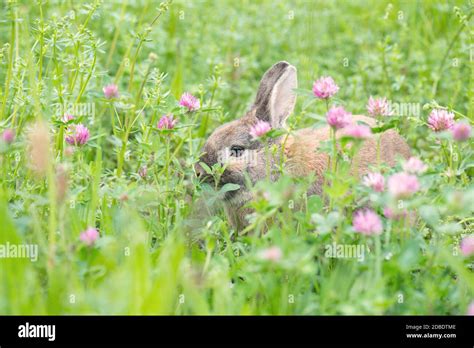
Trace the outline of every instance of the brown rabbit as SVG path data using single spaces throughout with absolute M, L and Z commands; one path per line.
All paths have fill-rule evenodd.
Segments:
M 211 167 L 218 162 L 226 164 L 226 168 L 217 185 L 221 186 L 227 183 L 240 184 L 240 189 L 226 193 L 224 199 L 226 213 L 233 227 L 240 231 L 247 225 L 245 216 L 252 211 L 244 206 L 252 199 L 252 195 L 245 185 L 247 177 L 254 184 L 258 181 L 265 178 L 267 174 L 267 158 L 269 158 L 271 171 L 271 179 L 276 180 L 279 174 L 278 166 L 279 162 L 278 156 L 267 157 L 263 144 L 251 136 L 249 132 L 252 126 L 260 120 L 269 122 L 273 128 L 285 128 L 285 121 L 294 109 L 296 98 L 294 90 L 297 86 L 297 75 L 295 67 L 283 61 L 271 67 L 264 75 L 260 83 L 255 102 L 248 112 L 241 118 L 223 125 L 216 129 L 210 136 L 203 148 L 203 153 L 200 160 Z M 308 194 L 321 194 L 323 175 L 328 165 L 328 154 L 316 151 L 321 141 L 327 141 L 330 137 L 329 126 L 317 129 L 307 128 L 298 131 L 289 136 L 284 143 L 285 171 L 294 176 L 306 176 L 312 173 L 316 173 L 316 180 Z M 396 165 L 397 155 L 408 159 L 411 149 L 395 130 L 388 130 L 381 134 L 380 160 L 391 166 Z M 364 142 L 357 155 L 358 170 L 357 174 L 361 176 L 367 173 L 370 164 L 377 163 L 376 140 L 370 137 Z M 375 119 L 364 116 L 353 116 L 354 121 L 362 121 L 370 125 L 375 125 Z M 198 176 L 206 176 L 205 171 L 198 163 L 195 168 Z M 272 141 L 280 144 L 284 137 Z M 344 129 L 338 132 L 339 137 L 344 134 Z

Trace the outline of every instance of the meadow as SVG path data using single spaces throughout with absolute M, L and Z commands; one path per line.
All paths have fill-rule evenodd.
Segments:
M 474 313 L 474 184 L 474 153 L 470 126 L 474 120 L 474 34 L 472 1 L 265 1 L 91 1 L 20 1 L 4 1 L 0 6 L 0 265 L 0 314 L 132 314 L 331 315 L 372 314 L 461 315 Z M 218 189 L 199 180 L 194 171 L 206 139 L 217 126 L 242 116 L 254 99 L 261 76 L 270 66 L 283 59 L 298 68 L 298 100 L 287 131 L 326 125 L 327 101 L 316 96 L 312 85 L 322 77 L 330 75 L 340 89 L 329 101 L 355 114 L 368 114 L 369 97 L 386 98 L 393 115 L 381 117 L 374 134 L 393 127 L 405 138 L 419 162 L 400 162 L 394 167 L 380 166 L 378 178 L 364 181 L 349 175 L 341 158 L 338 170 L 326 173 L 331 184 L 319 195 L 305 195 L 312 179 L 282 175 L 276 182 L 262 181 L 250 189 L 256 194 L 247 232 L 238 234 L 224 214 L 221 198 L 229 186 Z M 404 173 L 417 183 L 408 193 L 397 197 L 389 183 L 396 174 Z M 370 205 L 377 227 L 369 232 L 354 219 L 357 209 Z M 199 102 L 192 107 L 183 101 L 183 93 L 191 93 Z M 19 255 L 19 246 L 36 255 Z

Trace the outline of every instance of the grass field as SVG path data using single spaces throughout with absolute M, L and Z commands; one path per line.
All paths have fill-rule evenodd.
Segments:
M 453 113 L 456 122 L 474 122 L 474 34 L 472 1 L 172 1 L 96 1 L 4 1 L 0 8 L 0 163 L 0 314 L 459 314 L 474 313 L 473 234 L 474 229 L 473 140 L 455 141 L 449 132 L 435 132 L 426 125 L 431 111 L 441 108 Z M 395 202 L 388 192 L 375 192 L 343 171 L 326 174 L 333 183 L 321 196 L 305 196 L 310 181 L 283 176 L 276 182 L 260 182 L 255 189 L 254 213 L 248 233 L 239 235 L 228 222 L 221 205 L 220 194 L 196 178 L 194 167 L 206 138 L 218 126 L 243 115 L 253 101 L 261 76 L 270 66 L 284 59 L 298 68 L 299 95 L 294 114 L 287 120 L 291 130 L 325 125 L 326 104 L 311 93 L 313 83 L 322 76 L 331 76 L 341 89 L 332 100 L 354 114 L 365 114 L 369 96 L 386 97 L 400 112 L 384 124 L 397 129 L 428 169 L 416 176 L 421 188 L 412 196 Z M 369 204 L 384 224 L 381 235 L 364 235 L 353 230 L 353 211 Z M 328 256 L 327 250 L 338 245 L 360 246 L 364 257 Z M 177 103 L 185 91 L 200 99 L 200 109 L 191 112 Z M 165 114 L 173 114 L 177 122 L 172 130 L 160 130 L 157 124 Z M 386 207 L 408 211 L 407 216 L 397 219 L 384 217 Z M 11 253 L 21 245 L 38 257 L 20 257 Z M 393 168 L 380 168 L 386 179 L 402 169 L 403 162 Z M 78 140 L 78 123 L 88 128 Z

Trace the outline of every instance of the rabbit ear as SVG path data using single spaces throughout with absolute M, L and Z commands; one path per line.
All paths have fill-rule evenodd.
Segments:
M 297 87 L 297 75 L 295 67 L 284 61 L 282 61 L 272 66 L 264 75 L 261 81 L 254 105 L 255 116 L 259 119 L 269 122 L 273 128 L 277 128 L 284 127 L 286 119 L 293 111 L 296 101 L 296 95 L 293 89 Z

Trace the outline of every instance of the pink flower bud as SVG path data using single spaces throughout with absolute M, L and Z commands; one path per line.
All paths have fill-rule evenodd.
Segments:
M 257 138 L 261 137 L 267 133 L 271 130 L 271 127 L 269 123 L 261 120 L 259 120 L 256 124 L 252 126 L 249 132 L 252 136 L 253 138 Z
M 177 119 L 174 119 L 173 115 L 171 114 L 169 115 L 163 115 L 160 119 L 157 125 L 157 128 L 161 130 L 170 130 L 174 128 L 177 122 Z
M 147 166 L 145 165 L 141 167 L 140 168 L 138 172 L 138 175 L 143 179 L 145 179 L 147 175 Z
M 390 110 L 390 106 L 386 98 L 373 98 L 371 95 L 368 101 L 367 108 L 367 110 L 369 115 L 374 117 L 379 116 L 389 116 L 393 113 Z
M 345 127 L 352 123 L 352 117 L 351 113 L 346 111 L 343 107 L 333 107 L 327 112 L 326 117 L 327 122 L 332 128 L 336 129 L 340 129 Z
M 355 213 L 353 219 L 353 227 L 356 232 L 366 235 L 377 235 L 382 233 L 383 228 L 381 220 L 377 214 L 369 209 L 364 210 L 360 210 Z
M 358 125 L 354 124 L 345 128 L 345 134 L 348 136 L 358 139 L 365 139 L 370 137 L 372 133 L 370 128 L 368 126 L 362 125 Z
M 397 199 L 402 198 L 407 198 L 418 191 L 420 187 L 418 179 L 415 175 L 411 175 L 403 172 L 397 173 L 391 176 L 388 181 L 388 188 L 390 193 Z
M 433 131 L 438 132 L 444 131 L 452 128 L 454 124 L 454 114 L 445 110 L 441 109 L 433 109 L 430 114 L 428 120 L 428 125 Z
M 2 134 L 2 139 L 6 144 L 10 144 L 14 141 L 15 137 L 15 133 L 14 130 L 10 129 L 6 129 Z
M 118 86 L 114 84 L 110 84 L 103 87 L 103 92 L 106 98 L 109 99 L 118 98 L 119 94 L 118 90 Z
M 451 130 L 454 140 L 459 141 L 459 142 L 464 141 L 470 138 L 472 129 L 470 125 L 466 122 L 458 122 L 456 123 L 455 123 Z
M 90 246 L 94 245 L 96 241 L 99 237 L 99 232 L 94 228 L 90 227 L 80 234 L 80 239 L 85 245 Z
M 410 174 L 420 174 L 424 173 L 427 169 L 427 167 L 419 158 L 415 157 L 411 157 L 405 162 L 404 162 L 402 166 L 404 171 Z
M 316 97 L 322 99 L 327 99 L 331 97 L 337 93 L 339 89 L 339 88 L 331 77 L 322 77 L 313 83 L 313 92 Z
M 282 252 L 280 248 L 276 246 L 273 246 L 269 248 L 262 251 L 261 251 L 260 255 L 261 259 L 274 262 L 278 262 L 281 258 L 282 256 Z
M 64 114 L 61 119 L 63 123 L 67 123 L 75 118 L 73 115 L 69 114 Z
M 195 97 L 191 94 L 186 92 L 185 94 L 184 92 L 180 99 L 179 104 L 180 105 L 186 108 L 190 111 L 194 111 L 198 109 L 199 109 L 200 105 L 199 99 Z
M 77 124 L 79 125 L 73 125 L 69 127 L 68 128 L 67 134 L 65 138 L 66 142 L 71 145 L 80 146 L 86 144 L 89 139 L 90 135 L 88 128 L 81 124 Z
M 369 173 L 364 177 L 363 182 L 363 184 L 377 192 L 382 192 L 384 191 L 385 181 L 384 176 L 379 173 Z
M 408 214 L 407 210 L 403 210 L 398 212 L 393 211 L 391 208 L 387 207 L 385 207 L 383 211 L 384 216 L 388 219 L 393 220 L 399 220 L 402 218 L 407 216 Z
M 461 241 L 460 246 L 461 252 L 465 257 L 470 256 L 474 254 L 474 235 L 470 236 L 468 236 L 463 238 Z

